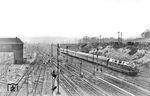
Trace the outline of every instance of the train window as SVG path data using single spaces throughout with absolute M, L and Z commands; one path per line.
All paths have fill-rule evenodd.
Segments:
M 109 62 L 112 62 L 114 60 L 110 59 L 109 58 Z
M 122 61 L 119 61 L 119 63 L 122 63 Z
M 127 62 L 124 62 L 124 65 L 127 65 Z
M 123 61 L 120 63 L 124 65 L 124 61 Z
M 132 63 L 132 67 L 135 67 L 135 63 Z
M 115 60 L 113 59 L 111 59 L 111 62 L 115 62 Z
M 126 65 L 130 66 L 129 62 L 126 62 Z

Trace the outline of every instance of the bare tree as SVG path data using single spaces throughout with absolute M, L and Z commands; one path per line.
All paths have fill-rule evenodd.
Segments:
M 150 38 L 150 30 L 148 28 L 145 32 L 141 33 L 142 38 Z

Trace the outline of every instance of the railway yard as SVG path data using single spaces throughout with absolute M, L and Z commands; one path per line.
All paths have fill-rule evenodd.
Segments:
M 0 67 L 0 96 L 150 96 L 150 10 L 150 0 L 0 0 Z
M 14 59 L 10 57 L 5 60 L 1 61 L 0 66 L 1 70 L 0 77 L 0 96 L 150 96 L 150 77 L 147 76 L 147 79 L 143 79 L 141 73 L 138 74 L 140 75 L 134 76 L 129 76 L 125 74 L 120 73 L 99 65 L 97 65 L 91 62 L 77 58 L 75 58 L 66 54 L 62 54 L 56 45 L 52 46 L 48 45 L 31 45 L 26 47 L 25 52 L 25 56 L 31 56 L 30 61 L 27 57 L 29 64 L 18 64 L 16 65 L 12 64 L 13 60 Z M 13 83 L 18 84 L 18 88 L 14 91 L 12 91 L 8 90 L 8 83 Z M 36 56 L 34 55 L 32 54 L 36 54 Z

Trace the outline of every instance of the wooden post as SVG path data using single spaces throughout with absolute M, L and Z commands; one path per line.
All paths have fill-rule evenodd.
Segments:
M 29 89 L 28 82 L 29 75 L 27 71 L 27 75 L 26 79 L 27 77 L 26 82 L 26 86 L 27 84 L 26 89 L 26 93 L 27 91 L 26 95 L 27 94 L 26 96 L 29 96 L 29 91 L 28 87 Z M 25 69 L 28 70 L 28 68 Z
M 121 34 L 121 48 L 123 43 L 122 42 L 122 31 Z
M 97 49 L 97 72 L 98 70 L 98 47 Z
M 93 62 L 94 65 L 93 64 L 94 68 L 93 75 L 95 75 L 95 65 Z M 94 63 L 94 52 L 93 54 L 93 61 Z
M 51 62 L 53 65 L 53 44 L 51 44 Z
M 66 54 L 67 57 L 66 62 L 68 66 L 68 46 L 66 46 L 67 52 L 67 56 Z
M 120 35 L 119 37 L 120 32 L 118 32 L 118 47 L 120 47 Z
M 98 55 L 97 58 L 97 72 L 98 70 L 98 65 L 99 67 L 98 62 Z
M 102 68 L 102 63 L 104 62 L 101 62 L 101 70 L 100 68 L 101 72 L 103 71 Z
M 80 75 L 81 77 L 82 65 L 82 61 L 81 59 L 80 66 Z
M 57 87 L 58 89 L 57 94 L 60 94 L 59 89 L 59 72 L 60 74 L 59 70 L 60 72 L 59 67 L 60 67 L 59 64 L 59 54 L 60 56 L 59 49 L 59 44 L 57 44 L 57 76 L 58 74 L 57 81 Z

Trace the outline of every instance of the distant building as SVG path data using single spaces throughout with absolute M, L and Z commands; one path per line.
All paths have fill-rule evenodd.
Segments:
M 22 64 L 23 62 L 23 44 L 24 44 L 20 39 L 16 37 L 17 38 L 0 38 L 0 52 L 13 52 L 14 54 L 14 63 L 17 64 Z

